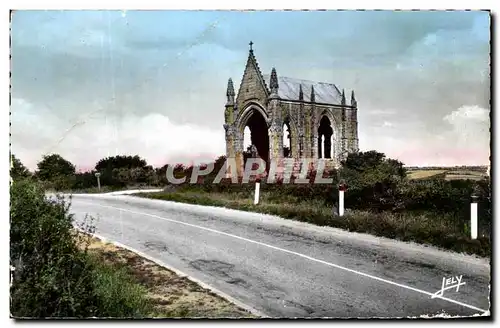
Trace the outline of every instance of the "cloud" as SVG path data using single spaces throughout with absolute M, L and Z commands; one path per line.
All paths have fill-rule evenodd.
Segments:
M 107 119 L 103 116 L 91 118 L 77 125 L 66 134 L 66 132 L 72 125 L 62 120 L 58 120 L 51 117 L 38 116 L 39 109 L 22 99 L 12 99 L 12 151 L 31 170 L 36 169 L 36 164 L 46 152 L 57 153 L 69 160 L 80 168 L 91 169 L 99 159 L 120 154 L 139 155 L 147 160 L 152 166 L 161 166 L 168 163 L 180 162 L 186 163 L 192 160 L 199 161 L 208 161 L 225 154 L 224 137 L 224 132 L 222 128 L 216 131 L 206 127 L 193 124 L 179 124 L 160 114 L 151 114 L 140 116 L 128 114 L 119 119 Z
M 26 99 L 40 107 L 53 108 L 54 115 L 61 116 L 70 121 L 81 115 L 101 108 L 110 116 L 120 116 L 124 113 L 143 115 L 154 113 L 160 113 L 179 123 L 190 122 L 222 129 L 226 87 L 231 71 L 228 67 L 210 65 L 222 56 L 234 61 L 232 54 L 213 46 L 210 50 L 205 46 L 195 46 L 181 56 L 167 56 L 160 58 L 145 56 L 141 58 L 122 54 L 109 57 L 105 51 L 102 58 L 85 58 L 68 54 L 50 54 L 46 52 L 39 52 L 33 47 L 17 47 L 13 49 L 12 72 L 12 97 Z
M 434 134 L 427 133 L 424 128 L 410 130 L 404 125 L 399 125 L 385 122 L 378 128 L 374 127 L 368 132 L 360 132 L 360 150 L 368 150 L 375 149 L 385 153 L 388 157 L 400 159 L 406 165 L 432 166 L 477 165 L 484 165 L 489 163 L 490 149 L 489 151 L 490 138 L 489 127 L 490 123 L 488 110 L 477 106 L 463 106 L 443 116 L 441 121 L 447 124 L 441 124 L 441 129 Z M 395 134 L 386 133 L 388 126 Z
M 367 113 L 367 115 L 374 116 L 390 116 L 397 115 L 397 110 L 393 109 L 370 109 Z
M 216 135 L 214 148 L 219 155 L 225 148 L 222 129 L 227 78 L 232 77 L 237 88 L 244 71 L 249 41 L 254 41 L 255 54 L 263 73 L 269 73 L 275 66 L 279 75 L 333 83 L 345 91 L 355 90 L 358 103 L 360 143 L 363 149 L 376 149 L 414 164 L 443 160 L 449 162 L 471 161 L 463 154 L 473 150 L 481 152 L 471 157 L 487 158 L 489 134 L 484 134 L 484 122 L 469 115 L 480 115 L 475 108 L 488 108 L 490 99 L 489 54 L 489 18 L 487 12 L 230 12 L 219 11 L 187 12 L 145 11 L 110 12 L 84 11 L 46 11 L 15 14 L 12 25 L 12 97 L 28 104 L 19 114 L 13 110 L 13 116 L 22 117 L 12 124 L 19 125 L 13 143 L 38 157 L 40 144 L 55 143 L 80 118 L 95 112 L 83 125 L 76 125 L 59 146 L 70 155 L 69 149 L 86 149 L 77 136 L 94 135 L 91 126 L 107 137 L 106 142 L 95 146 L 103 149 L 100 154 L 115 153 L 114 133 L 103 128 L 106 121 L 117 125 L 121 139 L 119 150 L 141 154 L 142 150 L 125 136 L 132 135 L 143 143 L 157 144 L 143 125 L 152 125 L 152 117 L 181 134 L 175 127 L 203 129 L 207 135 Z M 201 150 L 195 147 L 181 156 L 197 156 Z M 167 152 L 180 150 L 158 143 Z M 139 136 L 132 131 L 139 127 L 145 129 Z M 43 129 L 36 127 L 38 120 L 46 125 Z M 36 136 L 29 131 L 41 129 Z M 464 104 L 471 104 L 468 110 L 463 109 Z M 24 108 L 19 102 L 14 108 Z
M 120 11 L 90 11 L 86 10 L 76 11 L 67 10 L 53 11 L 27 11 L 16 11 L 12 19 L 12 46 L 35 47 L 44 52 L 63 54 L 69 54 L 80 57 L 93 58 L 101 56 L 102 50 L 108 48 L 111 43 L 116 50 L 127 51 L 122 37 L 132 31 L 127 24 L 126 18 L 122 17 Z
M 451 124 L 460 128 L 465 124 L 470 122 L 479 123 L 484 123 L 489 121 L 489 112 L 487 109 L 476 106 L 463 106 L 449 114 L 444 117 L 444 120 Z
M 456 144 L 461 146 L 474 148 L 475 147 L 484 148 L 484 144 L 489 144 L 490 134 L 489 130 L 490 126 L 489 110 L 476 106 L 463 106 L 445 116 L 443 120 L 451 125 L 452 129 L 451 133 L 455 136 Z

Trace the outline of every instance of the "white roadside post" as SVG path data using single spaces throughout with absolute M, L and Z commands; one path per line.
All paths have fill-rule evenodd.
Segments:
M 248 158 L 245 164 L 245 170 L 243 176 L 242 183 L 249 183 L 250 176 L 254 175 L 256 177 L 255 184 L 254 205 L 257 205 L 259 201 L 260 183 L 260 175 L 265 173 L 266 165 L 265 161 L 261 157 L 257 158 Z M 254 169 L 255 164 L 258 166 Z
M 471 197 L 471 205 L 470 210 L 471 208 L 470 217 L 470 221 L 471 219 L 470 225 L 471 239 L 477 239 L 478 218 L 478 202 L 477 204 L 478 199 L 478 195 L 474 192 Z
M 254 201 L 254 205 L 257 205 L 259 202 L 260 185 L 260 179 L 256 179 L 255 184 L 255 190 Z
M 98 187 L 99 192 L 101 189 L 100 181 L 100 177 L 101 173 L 100 172 L 96 172 L 95 175 L 97 179 Z
M 339 185 L 339 207 L 338 212 L 339 210 L 339 216 L 343 216 L 344 214 L 344 193 L 346 190 L 347 189 L 345 183 L 343 182 L 342 181 Z

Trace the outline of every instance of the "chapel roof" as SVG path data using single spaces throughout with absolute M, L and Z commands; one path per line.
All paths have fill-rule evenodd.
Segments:
M 310 102 L 312 86 L 314 87 L 315 97 L 315 102 L 318 103 L 336 105 L 341 105 L 342 95 L 341 91 L 333 84 L 329 83 L 312 81 L 293 78 L 278 75 L 278 96 L 284 100 L 292 100 L 299 101 L 299 94 L 300 86 L 302 86 L 303 98 L 305 102 Z M 270 84 L 270 74 L 262 74 L 266 83 Z

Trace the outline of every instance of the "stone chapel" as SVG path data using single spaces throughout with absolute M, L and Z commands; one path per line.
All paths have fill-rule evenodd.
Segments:
M 226 154 L 227 158 L 235 158 L 239 176 L 243 173 L 244 129 L 248 126 L 251 133 L 251 143 L 259 156 L 269 165 L 270 161 L 285 158 L 323 160 L 327 167 L 337 167 L 349 152 L 358 152 L 357 102 L 352 90 L 350 103 L 347 104 L 344 90 L 340 90 L 335 84 L 302 80 L 279 75 L 276 69 L 272 68 L 271 74 L 262 74 L 250 43 L 250 50 L 238 93 L 235 93 L 233 82 L 230 77 L 227 86 L 225 112 L 225 124 Z M 284 149 L 283 134 L 289 139 L 289 148 Z

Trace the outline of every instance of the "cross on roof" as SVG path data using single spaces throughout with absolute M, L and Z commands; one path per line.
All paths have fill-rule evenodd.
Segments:
M 252 47 L 253 43 L 254 42 L 250 41 L 249 45 L 250 47 L 251 52 L 253 50 Z

